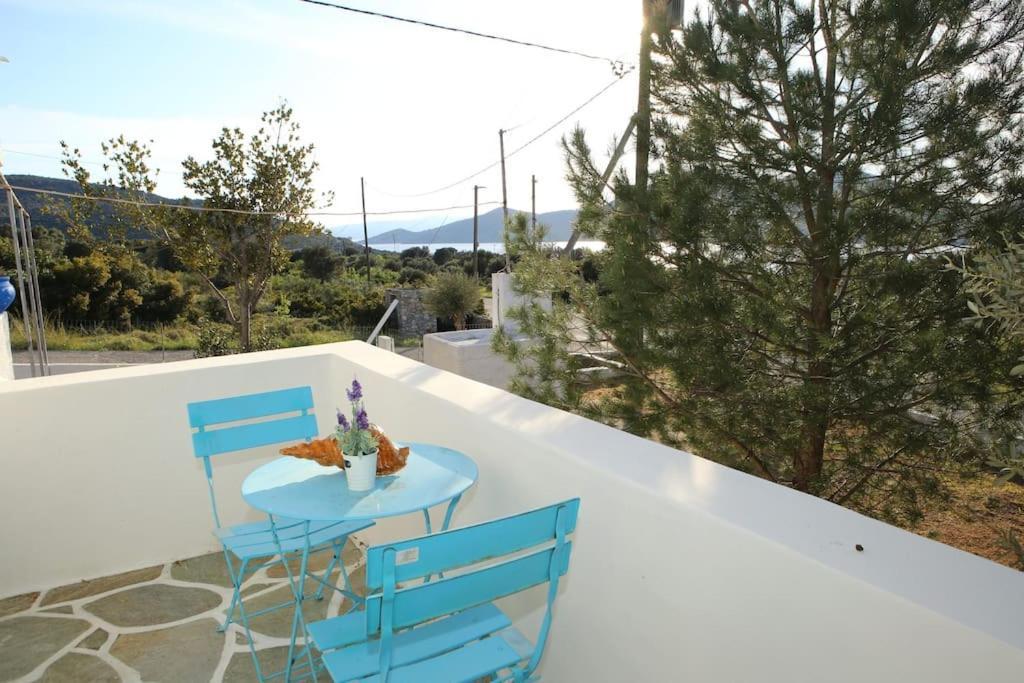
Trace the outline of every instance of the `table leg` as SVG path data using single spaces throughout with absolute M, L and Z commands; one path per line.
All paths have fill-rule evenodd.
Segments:
M 461 500 L 461 493 L 452 498 L 447 508 L 441 531 L 444 531 L 448 530 L 454 511 L 460 500 Z
M 461 493 L 451 499 L 446 510 L 442 526 L 440 530 L 442 532 L 448 530 L 455 509 L 461 498 Z M 428 534 L 433 534 L 431 521 L 428 508 L 424 508 L 422 512 L 424 516 L 426 532 Z M 424 577 L 424 583 L 431 581 L 431 574 Z M 443 578 L 443 573 L 439 573 L 439 578 Z

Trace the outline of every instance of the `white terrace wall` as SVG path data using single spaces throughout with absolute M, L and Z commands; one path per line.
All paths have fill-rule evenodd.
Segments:
M 474 522 L 579 494 L 583 501 L 570 574 L 562 592 L 543 674 L 550 681 L 851 682 L 1019 681 L 1024 670 L 1024 575 L 791 491 L 357 342 L 328 346 L 16 382 L 0 387 L 0 553 L 0 596 L 183 557 L 213 548 L 202 469 L 191 457 L 185 402 L 308 383 L 313 386 L 323 430 L 329 429 L 343 386 L 356 373 L 365 385 L 372 417 L 399 439 L 434 441 L 464 450 L 479 462 L 480 479 L 459 508 L 455 524 Z M 216 467 L 226 519 L 247 516 L 236 492 L 245 473 L 274 453 L 264 451 L 249 459 L 228 457 Z M 535 590 L 505 605 L 527 629 L 535 624 L 544 596 Z M 373 528 L 370 541 L 420 532 L 420 520 L 410 517 Z
M 11 334 L 9 320 L 9 316 L 6 312 L 0 312 L 0 382 L 11 381 L 14 379 L 14 374 L 13 359 L 11 345 Z

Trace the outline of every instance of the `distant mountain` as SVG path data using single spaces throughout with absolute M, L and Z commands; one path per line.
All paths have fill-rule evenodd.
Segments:
M 473 219 L 469 218 L 419 231 L 413 231 L 402 229 L 391 230 L 369 238 L 369 244 L 429 244 L 460 243 L 473 244 Z M 569 239 L 577 213 L 577 210 L 561 210 L 538 214 L 537 219 L 539 223 L 547 228 L 546 240 L 564 241 Z M 503 224 L 502 211 L 499 207 L 481 215 L 478 219 L 478 241 L 482 243 L 503 241 L 502 230 Z
M 68 199 L 57 196 L 15 190 L 17 197 L 31 216 L 33 227 L 46 227 L 67 232 L 68 225 L 59 217 L 46 212 L 43 207 L 48 203 L 69 203 Z M 60 192 L 70 194 L 81 194 L 77 182 L 67 179 L 28 175 L 7 175 L 7 179 L 11 186 Z M 326 234 L 306 237 L 294 237 L 286 239 L 284 243 L 286 248 L 296 250 L 312 246 L 325 245 L 337 252 L 343 252 L 347 249 L 363 249 L 347 238 Z M 97 225 L 91 227 L 94 234 L 103 234 L 98 229 L 103 220 L 111 216 L 113 211 L 112 205 L 108 203 L 100 203 L 100 211 L 90 219 Z M 148 202 L 173 204 L 181 201 L 154 194 L 150 194 L 145 196 Z M 129 232 L 130 239 L 150 239 L 153 235 L 141 230 Z
M 58 196 L 15 190 L 16 195 L 31 217 L 33 226 L 58 229 L 65 233 L 69 227 L 63 219 L 45 211 L 44 205 L 67 205 L 70 200 Z M 53 191 L 71 194 L 80 194 L 81 190 L 77 182 L 64 178 L 57 178 L 29 175 L 7 175 L 7 180 L 12 186 Z M 113 206 L 108 203 L 101 203 L 99 211 L 93 217 L 94 223 L 99 223 L 113 215 Z M 175 203 L 179 201 L 154 194 L 148 194 L 146 200 L 152 202 Z M 140 231 L 130 231 L 129 237 L 133 239 L 141 239 L 149 236 L 146 232 Z M 98 234 L 97 227 L 91 226 L 94 234 Z
M 371 239 L 384 232 L 401 229 L 414 230 L 439 225 L 444 219 L 444 214 L 424 216 L 399 220 L 376 220 L 374 216 L 370 216 L 367 227 L 367 231 Z M 327 229 L 334 235 L 351 239 L 357 242 L 362 242 L 364 234 L 363 225 L 361 221 L 353 223 L 332 226 Z

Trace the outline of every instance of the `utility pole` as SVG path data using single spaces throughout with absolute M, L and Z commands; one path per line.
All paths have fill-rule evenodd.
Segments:
M 636 153 L 635 180 L 638 199 L 646 206 L 648 178 L 648 169 L 650 149 L 650 93 L 652 40 L 651 35 L 651 16 L 658 4 L 658 0 L 641 0 L 643 15 L 639 60 L 639 85 L 636 126 Z
M 531 179 L 531 227 L 535 233 L 537 225 L 536 208 L 536 176 L 532 174 Z
M 474 185 L 474 191 L 473 236 L 473 256 L 472 254 L 474 273 L 474 277 L 479 280 L 478 249 L 479 245 L 478 236 L 478 190 L 482 186 Z
M 368 243 L 368 233 L 366 207 L 365 194 L 365 185 L 364 178 L 360 178 L 362 206 L 362 214 L 364 230 L 364 244 L 366 260 L 366 273 L 367 285 L 370 285 L 371 274 L 370 273 L 371 268 L 370 249 Z
M 634 131 L 637 117 L 634 115 L 630 119 L 625 130 L 620 138 L 610 159 L 601 177 L 601 181 L 594 197 L 595 200 L 607 185 L 618 163 L 625 151 L 626 146 Z M 573 230 L 567 243 L 562 252 L 562 259 L 571 259 L 573 251 L 580 235 L 578 226 L 574 226 Z
M 504 130 L 499 128 L 499 136 L 501 163 L 502 197 L 503 211 L 503 227 L 502 231 L 503 241 L 506 233 L 508 220 L 507 186 L 506 181 L 505 151 L 504 150 Z M 509 257 L 506 248 L 505 253 L 505 272 L 510 272 L 510 266 Z

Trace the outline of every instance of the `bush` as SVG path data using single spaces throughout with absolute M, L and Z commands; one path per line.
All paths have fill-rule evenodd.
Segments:
M 400 272 L 398 279 L 400 284 L 416 287 L 421 286 L 426 283 L 428 276 L 424 271 L 409 267 L 403 267 Z
M 200 357 L 205 357 L 229 355 L 237 352 L 237 343 L 236 336 L 230 326 L 212 322 L 208 320 L 200 320 L 197 337 L 198 341 L 195 356 Z
M 436 250 L 433 254 L 433 261 L 439 266 L 443 266 L 453 259 L 456 255 L 458 253 L 456 249 L 452 247 L 444 247 Z
M 309 277 L 323 282 L 332 278 L 339 265 L 339 259 L 328 247 L 321 245 L 301 250 L 298 255 L 302 262 L 303 272 Z
M 448 319 L 452 321 L 456 329 L 465 329 L 465 320 L 467 315 L 477 308 L 480 298 L 480 291 L 477 281 L 470 277 L 456 273 L 442 273 L 435 278 L 431 287 L 424 297 L 424 303 L 427 309 L 439 318 Z
M 403 262 L 408 259 L 430 259 L 430 251 L 428 247 L 417 246 L 405 249 L 400 254 L 401 259 Z
M 377 322 L 385 310 L 383 287 L 377 286 L 367 287 L 364 281 L 355 276 L 342 278 L 323 283 L 296 275 L 286 275 L 274 279 L 273 286 L 274 296 L 270 298 L 274 309 L 286 309 L 288 314 L 295 318 L 313 318 L 327 325 L 337 328 L 355 325 L 371 325 Z

